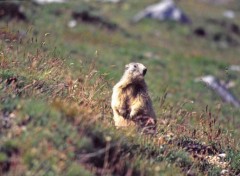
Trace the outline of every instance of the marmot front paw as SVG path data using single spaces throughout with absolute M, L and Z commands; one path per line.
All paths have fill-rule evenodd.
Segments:
M 125 118 L 129 118 L 129 114 L 127 110 L 125 109 L 119 109 L 118 111 L 119 115 L 120 115 Z

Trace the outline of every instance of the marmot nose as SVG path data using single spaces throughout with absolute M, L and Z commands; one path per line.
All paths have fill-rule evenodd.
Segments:
M 143 71 L 143 75 L 145 75 L 147 71 L 147 68 L 144 68 Z

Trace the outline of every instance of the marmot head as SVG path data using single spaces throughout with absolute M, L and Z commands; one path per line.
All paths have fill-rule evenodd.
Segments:
M 145 75 L 147 71 L 147 69 L 143 64 L 139 63 L 130 63 L 126 65 L 125 68 L 125 73 L 129 78 L 129 75 L 132 79 L 133 80 L 135 81 L 139 81 L 143 80 Z

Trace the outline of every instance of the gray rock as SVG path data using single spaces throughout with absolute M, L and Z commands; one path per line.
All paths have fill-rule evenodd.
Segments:
M 240 101 L 227 89 L 225 85 L 221 84 L 221 82 L 215 77 L 211 75 L 206 75 L 208 76 L 204 76 L 200 78 L 198 78 L 196 79 L 197 83 L 199 81 L 205 82 L 204 83 L 215 92 L 226 102 L 231 104 L 237 108 L 240 108 Z
M 166 20 L 173 21 L 177 21 L 183 23 L 190 23 L 190 19 L 183 13 L 183 11 L 176 6 L 174 1 L 172 0 L 162 0 L 162 1 L 156 4 L 148 6 L 143 10 L 133 17 L 132 21 L 135 22 L 137 22 L 141 20 L 146 17 L 159 20 L 160 21 L 168 21 Z

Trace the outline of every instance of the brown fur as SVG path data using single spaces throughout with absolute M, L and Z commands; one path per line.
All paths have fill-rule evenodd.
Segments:
M 146 71 L 146 67 L 139 63 L 131 63 L 126 65 L 126 69 L 124 74 L 120 81 L 115 85 L 113 89 L 112 102 L 112 107 L 114 115 L 115 126 L 120 127 L 124 127 L 133 125 L 137 125 L 138 127 L 145 128 L 150 126 L 155 129 L 156 120 L 156 116 L 152 106 L 151 100 L 148 94 L 147 86 L 144 80 L 144 76 Z

